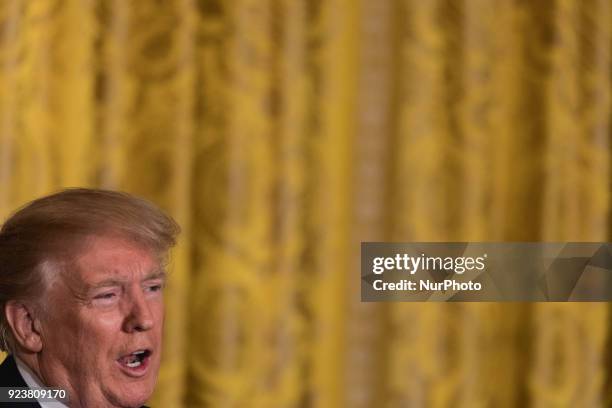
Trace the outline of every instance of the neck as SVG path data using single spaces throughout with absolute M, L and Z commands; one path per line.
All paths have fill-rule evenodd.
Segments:
M 120 408 L 120 405 L 116 405 L 107 400 L 101 395 L 95 395 L 94 389 L 83 393 L 86 397 L 82 399 L 76 391 L 80 387 L 72 384 L 68 376 L 60 375 L 51 375 L 50 372 L 61 372 L 61 370 L 54 370 L 50 369 L 49 364 L 46 364 L 40 353 L 24 353 L 15 352 L 15 358 L 20 360 L 31 372 L 42 387 L 54 387 L 64 389 L 69 397 L 71 408 L 80 408 L 93 406 L 103 408 Z
M 44 380 L 41 374 L 39 365 L 36 353 L 28 353 L 16 352 L 13 356 L 25 365 L 43 386 L 47 386 L 47 384 Z
M 77 395 L 74 391 L 74 389 L 68 381 L 60 381 L 56 378 L 51 379 L 45 376 L 39 353 L 15 353 L 15 358 L 18 363 L 21 363 L 22 369 L 28 370 L 30 375 L 33 376 L 35 381 L 38 382 L 40 387 L 57 387 L 65 390 L 70 399 L 71 408 L 79 408 L 83 406 Z

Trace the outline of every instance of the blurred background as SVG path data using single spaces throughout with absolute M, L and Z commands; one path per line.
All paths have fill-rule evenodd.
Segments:
M 168 291 L 164 361 L 152 407 L 612 407 L 612 343 L 609 304 L 360 303 L 360 241 L 608 241 L 610 237 L 610 116 L 612 3 L 608 0 L 148 0 L 4 0 L 0 2 L 0 215 L 3 219 L 23 203 L 66 186 L 91 186 L 124 190 L 148 198 L 170 212 L 185 229 L 174 254 Z

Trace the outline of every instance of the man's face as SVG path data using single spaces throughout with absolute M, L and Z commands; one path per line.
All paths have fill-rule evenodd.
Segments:
M 77 398 L 81 406 L 92 407 L 120 406 L 125 407 L 141 406 L 153 392 L 160 363 L 164 308 L 162 291 L 165 275 L 159 262 L 153 253 L 134 243 L 118 238 L 95 237 L 75 262 L 75 267 L 66 268 L 52 284 L 48 292 L 46 316 L 41 319 L 43 348 L 39 356 L 40 371 L 44 382 L 69 389 L 73 403 Z

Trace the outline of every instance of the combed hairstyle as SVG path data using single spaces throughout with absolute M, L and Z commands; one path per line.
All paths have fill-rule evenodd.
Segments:
M 10 299 L 24 301 L 43 295 L 51 270 L 46 266 L 55 262 L 69 263 L 81 253 L 88 238 L 95 236 L 116 236 L 141 245 L 150 250 L 159 257 L 160 262 L 164 262 L 169 249 L 174 246 L 180 229 L 175 221 L 150 202 L 122 192 L 95 189 L 71 188 L 33 201 L 23 207 L 6 220 L 0 231 L 0 350 L 14 352 L 13 337 L 5 315 L 5 306 Z

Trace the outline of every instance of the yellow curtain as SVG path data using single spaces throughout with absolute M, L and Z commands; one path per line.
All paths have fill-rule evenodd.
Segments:
M 164 360 L 152 407 L 523 407 L 596 407 L 612 405 L 612 367 L 608 304 L 438 304 L 360 303 L 359 245 L 360 241 L 605 241 L 610 239 L 610 156 L 612 5 L 608 0 L 515 1 L 511 0 L 198 0 L 136 1 L 112 0 L 7 0 L 0 2 L 0 216 L 4 218 L 20 204 L 65 186 L 95 186 L 124 190 L 149 198 L 168 210 L 185 229 L 174 255 L 168 292 Z

